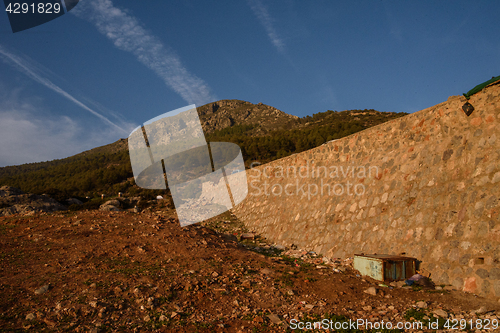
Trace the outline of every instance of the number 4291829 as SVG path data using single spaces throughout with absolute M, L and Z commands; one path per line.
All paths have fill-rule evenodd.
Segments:
M 53 4 L 51 3 L 40 3 L 36 4 L 32 3 L 31 4 L 25 3 L 9 3 L 7 7 L 6 6 L 6 11 L 13 14 L 24 14 L 28 13 L 51 14 L 55 13 L 56 14 L 61 11 L 61 5 L 58 3 Z

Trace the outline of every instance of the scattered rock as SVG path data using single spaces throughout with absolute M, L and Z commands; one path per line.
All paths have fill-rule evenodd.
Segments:
M 400 288 L 406 285 L 407 284 L 403 281 L 394 281 L 389 284 L 390 286 Z
M 45 285 L 35 290 L 35 294 L 40 295 L 45 293 L 50 289 L 50 285 L 48 284 L 46 285 Z
M 445 311 L 441 309 L 437 309 L 433 311 L 434 314 L 442 318 L 448 318 L 448 313 Z
M 271 321 L 272 322 L 275 324 L 280 324 L 282 322 L 277 315 L 276 315 L 272 313 L 267 316 Z
M 265 275 L 269 275 L 273 273 L 274 273 L 274 271 L 268 268 L 262 268 L 260 272 Z
M 477 314 L 483 314 L 489 312 L 491 312 L 486 308 L 488 307 L 482 306 L 477 310 L 473 312 Z
M 30 314 L 26 315 L 26 320 L 33 320 L 37 317 L 32 313 L 28 313 Z
M 240 238 L 241 240 L 250 239 L 254 239 L 255 235 L 252 233 L 245 233 L 241 234 Z
M 428 304 L 424 301 L 420 301 L 416 303 L 416 306 L 419 308 L 427 308 L 428 306 Z
M 372 286 L 373 287 L 370 287 L 363 291 L 366 293 L 374 296 L 377 295 L 378 291 L 378 289 Z
M 46 318 L 43 318 L 43 322 L 49 326 L 52 327 L 53 327 L 57 324 L 55 322 L 50 320 Z

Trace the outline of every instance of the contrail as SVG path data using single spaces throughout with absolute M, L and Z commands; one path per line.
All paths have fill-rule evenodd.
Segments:
M 256 16 L 265 29 L 272 43 L 280 53 L 285 53 L 285 45 L 283 41 L 279 37 L 273 25 L 272 21 L 273 21 L 267 9 L 264 5 L 260 0 L 248 0 L 249 5 Z
M 164 82 L 187 102 L 193 104 L 202 105 L 216 100 L 206 83 L 201 79 L 190 73 L 182 64 L 180 60 L 172 51 L 168 50 L 158 38 L 145 30 L 139 23 L 137 19 L 124 11 L 114 6 L 111 0 L 90 0 L 80 2 L 71 13 L 89 21 L 95 25 L 99 32 L 111 40 L 118 49 L 129 52 L 135 55 L 137 60 L 155 72 Z
M 127 133 L 128 131 L 114 123 L 104 116 L 90 108 L 56 85 L 48 79 L 38 74 L 39 70 L 32 64 L 18 56 L 14 54 L 7 51 L 0 45 L 0 54 L 2 55 L 12 63 L 14 64 L 17 69 L 39 83 L 43 85 L 68 99 L 77 105 L 103 120 L 105 122 Z

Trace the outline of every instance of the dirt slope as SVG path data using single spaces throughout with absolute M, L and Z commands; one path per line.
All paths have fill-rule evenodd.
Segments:
M 440 309 L 452 318 L 477 318 L 472 312 L 483 306 L 481 320 L 498 318 L 499 306 L 474 296 L 452 291 L 380 287 L 377 282 L 362 279 L 348 266 L 349 260 L 327 261 L 299 250 L 287 250 L 287 256 L 279 255 L 280 250 L 267 244 L 261 239 L 238 242 L 236 237 L 246 231 L 232 215 L 220 216 L 206 223 L 181 228 L 172 211 L 144 212 L 140 213 L 87 211 L 76 213 L 58 213 L 0 218 L 0 330 L 8 332 L 146 332 L 285 332 L 293 319 L 331 318 L 336 320 L 361 319 L 396 322 L 438 317 L 431 313 Z M 373 286 L 378 290 L 375 296 L 363 291 Z

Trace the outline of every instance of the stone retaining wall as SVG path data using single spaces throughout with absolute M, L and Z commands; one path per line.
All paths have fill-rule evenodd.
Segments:
M 436 284 L 451 284 L 458 289 L 500 299 L 500 85 L 492 86 L 473 96 L 470 101 L 476 110 L 468 118 L 461 109 L 465 101 L 463 97 L 453 96 L 443 103 L 326 144 L 314 149 L 247 170 L 249 190 L 247 198 L 233 212 L 251 229 L 279 244 L 289 246 L 293 244 L 331 257 L 349 257 L 356 253 L 405 254 L 421 260 L 421 266 L 432 273 L 431 277 Z

